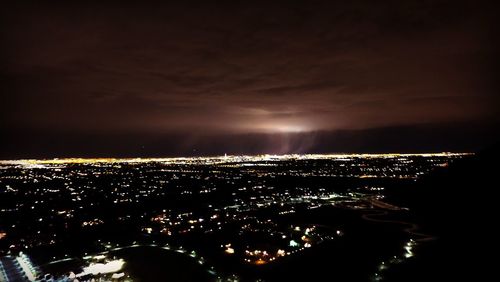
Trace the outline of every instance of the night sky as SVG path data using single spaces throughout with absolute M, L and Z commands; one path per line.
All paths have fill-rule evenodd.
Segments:
M 32 4 L 3 4 L 0 13 L 0 158 L 180 156 L 197 155 L 279 153 L 464 151 L 479 150 L 498 139 L 500 98 L 498 94 L 499 68 L 496 10 L 481 1 L 270 1 L 263 1 L 181 1 L 172 4 L 139 1 L 125 4 L 120 2 L 73 4 L 55 1 Z

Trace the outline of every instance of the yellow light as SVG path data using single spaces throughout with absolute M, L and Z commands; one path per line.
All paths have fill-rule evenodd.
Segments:
M 259 265 L 266 264 L 267 262 L 261 259 L 258 260 L 254 262 L 256 263 L 254 264 Z
M 250 155 L 236 156 L 198 157 L 184 158 L 186 157 L 168 158 L 74 158 L 52 159 L 46 159 L 40 160 L 34 159 L 12 160 L 0 160 L 0 165 L 21 165 L 25 166 L 42 165 L 54 165 L 77 164 L 124 163 L 139 163 L 156 162 L 177 164 L 181 163 L 186 164 L 193 163 L 209 163 L 216 164 L 238 162 L 247 162 L 269 160 L 308 159 L 338 159 L 361 158 L 389 158 L 412 157 L 457 157 L 473 155 L 475 153 L 457 153 L 444 152 L 440 153 L 405 154 L 401 153 L 375 154 L 305 154 L 301 155 L 297 154 L 283 155 L 262 155 L 248 156 Z

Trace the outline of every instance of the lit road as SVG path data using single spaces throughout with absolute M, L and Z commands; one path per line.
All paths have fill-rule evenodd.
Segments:
M 368 200 L 373 206 L 383 209 L 371 210 L 364 210 L 369 213 L 362 214 L 362 219 L 373 222 L 395 224 L 406 226 L 403 231 L 413 236 L 417 237 L 414 241 L 421 242 L 430 241 L 436 239 L 435 237 L 424 233 L 416 232 L 421 228 L 415 223 L 408 222 L 404 221 L 383 219 L 380 218 L 389 214 L 388 210 L 406 210 L 408 209 L 398 207 L 378 200 L 371 196 Z

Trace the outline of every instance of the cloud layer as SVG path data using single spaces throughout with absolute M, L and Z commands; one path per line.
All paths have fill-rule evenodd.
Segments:
M 0 57 L 2 82 L 1 126 L 14 130 L 42 130 L 56 132 L 119 134 L 123 133 L 220 135 L 235 134 L 265 134 L 368 129 L 384 127 L 498 120 L 498 102 L 493 68 L 497 59 L 493 31 L 493 13 L 480 3 L 468 5 L 455 1 L 353 1 L 344 4 L 331 1 L 289 1 L 285 4 L 272 1 L 229 1 L 216 4 L 205 1 L 179 4 L 30 4 L 13 4 L 2 11 L 2 44 Z

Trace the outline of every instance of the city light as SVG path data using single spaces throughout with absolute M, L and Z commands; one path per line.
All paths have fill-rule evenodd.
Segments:
M 212 275 L 220 275 L 218 270 L 212 268 L 211 260 L 221 255 L 234 262 L 257 266 L 277 263 L 288 257 L 297 257 L 328 242 L 334 245 L 356 233 L 349 224 L 335 221 L 319 224 L 313 219 L 308 223 L 298 219 L 306 215 L 341 212 L 361 221 L 356 224 L 391 224 L 418 227 L 406 221 L 384 221 L 383 216 L 393 213 L 404 219 L 411 212 L 407 207 L 397 205 L 386 198 L 388 191 L 384 181 L 409 183 L 458 159 L 467 158 L 471 154 L 449 153 L 433 154 L 354 154 L 320 155 L 274 155 L 139 159 L 68 159 L 0 161 L 0 183 L 6 188 L 0 192 L 13 200 L 1 207 L 0 216 L 12 224 L 0 226 L 0 240 L 5 246 L 3 253 L 29 252 L 56 249 L 70 244 L 67 234 L 87 234 L 77 239 L 83 244 L 62 254 L 49 252 L 41 261 L 46 265 L 58 265 L 64 262 L 80 262 L 83 272 L 74 275 L 79 278 L 88 275 L 104 279 L 126 279 L 130 273 L 122 270 L 125 261 L 114 254 L 118 251 L 149 246 L 192 258 Z M 380 269 L 385 269 L 397 262 L 416 256 L 416 241 L 409 241 L 403 248 L 404 252 L 382 265 Z M 45 268 L 39 269 L 22 256 L 16 274 L 31 271 L 33 278 L 45 275 Z M 106 239 L 101 238 L 101 232 L 113 232 L 123 230 Z M 207 249 L 212 249 L 214 243 L 219 254 L 202 253 Z M 3 258 L 9 266 L 10 258 Z M 181 242 L 184 247 L 174 245 Z

